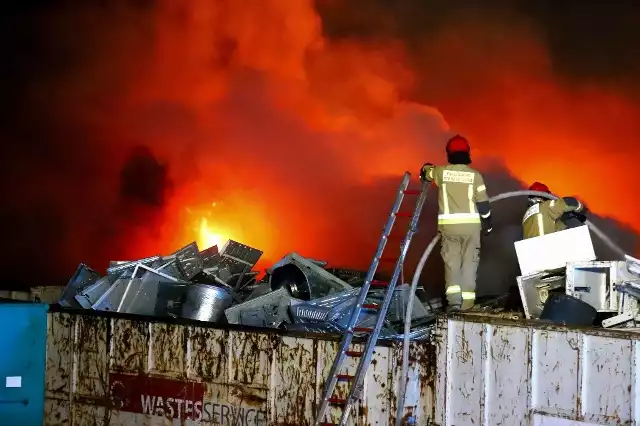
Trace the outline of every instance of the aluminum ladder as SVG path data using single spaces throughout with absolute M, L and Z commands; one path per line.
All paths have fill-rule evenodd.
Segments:
M 405 172 L 394 203 L 363 285 L 353 308 L 347 328 L 344 333 L 337 355 L 329 374 L 324 390 L 322 399 L 314 422 L 315 426 L 327 426 L 332 424 L 324 421 L 329 405 L 342 406 L 343 410 L 339 425 L 346 426 L 350 413 L 354 406 L 361 397 L 363 389 L 363 380 L 370 365 L 375 347 L 392 299 L 395 288 L 403 267 L 405 257 L 410 245 L 412 238 L 416 231 L 420 215 L 425 202 L 429 183 L 423 183 L 420 190 L 408 190 L 411 177 L 410 173 Z M 395 221 L 399 217 L 407 217 L 411 219 L 407 232 L 402 241 L 391 280 L 388 284 L 382 305 L 364 305 L 365 299 L 374 280 L 373 279 L 380 263 L 386 260 L 382 255 L 391 234 Z M 374 329 L 368 328 L 364 329 L 355 327 L 363 307 L 367 309 L 376 309 L 378 313 Z M 348 350 L 355 333 L 368 333 L 365 349 L 361 353 Z M 351 376 L 339 373 L 347 356 L 360 358 L 355 375 Z M 342 399 L 332 396 L 339 379 L 350 381 L 350 389 L 347 399 Z M 399 212 L 405 195 L 419 195 L 413 212 Z

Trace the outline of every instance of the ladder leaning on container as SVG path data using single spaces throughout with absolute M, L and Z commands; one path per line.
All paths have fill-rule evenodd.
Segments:
M 339 424 L 345 426 L 356 402 L 361 398 L 363 389 L 363 380 L 371 362 L 373 353 L 399 278 L 402 270 L 405 258 L 413 236 L 416 231 L 421 212 L 425 202 L 429 184 L 424 182 L 420 190 L 412 190 L 408 189 L 411 179 L 410 173 L 405 172 L 400 186 L 397 192 L 395 201 L 373 259 L 360 292 L 353 308 L 347 328 L 344 333 L 337 355 L 326 382 L 321 402 L 314 422 L 315 426 L 332 424 L 324 421 L 329 405 L 342 407 L 342 413 Z M 377 285 L 384 284 L 373 280 L 380 263 L 388 260 L 395 261 L 395 265 L 392 277 L 386 288 L 386 292 L 381 305 L 363 304 L 372 284 Z M 382 257 L 397 217 L 411 217 L 407 232 L 400 245 L 399 255 L 396 260 Z M 355 328 L 362 308 L 375 310 L 378 312 L 374 328 Z M 339 374 L 347 356 L 360 358 L 354 376 Z M 333 392 L 339 379 L 350 381 L 350 390 L 346 399 L 334 397 Z M 364 351 L 360 352 L 349 351 L 349 346 L 356 333 L 360 335 L 368 335 Z M 413 212 L 399 212 L 405 195 L 419 195 Z

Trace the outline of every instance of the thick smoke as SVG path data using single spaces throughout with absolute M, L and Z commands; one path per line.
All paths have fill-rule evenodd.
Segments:
M 491 193 L 535 180 L 546 181 L 556 193 L 581 195 L 593 211 L 639 228 L 626 193 L 632 189 L 630 149 L 626 142 L 613 151 L 608 143 L 612 135 L 630 142 L 637 134 L 637 108 L 627 99 L 596 86 L 559 85 L 545 48 L 533 28 L 512 17 L 495 22 L 474 19 L 479 13 L 457 16 L 448 27 L 433 25 L 428 31 L 398 32 L 401 23 L 362 10 L 360 25 L 349 22 L 352 3 L 266 0 L 258 2 L 195 0 L 184 2 L 161 0 L 105 6 L 105 2 L 67 2 L 64 6 L 35 13 L 17 12 L 12 17 L 12 40 L 27 39 L 6 75 L 10 107 L 0 136 L 8 147 L 3 174 L 11 189 L 3 212 L 7 263 L 14 265 L 8 276 L 17 284 L 61 284 L 81 260 L 101 269 L 108 260 L 165 253 L 198 238 L 198 227 L 204 217 L 217 233 L 264 249 L 265 264 L 292 250 L 346 266 L 365 267 L 372 255 L 402 171 L 416 171 L 424 161 L 443 162 L 442 143 L 455 131 L 467 135 L 474 146 L 474 160 L 482 171 L 490 171 Z M 513 253 L 503 242 L 513 240 L 524 207 L 506 204 L 499 207 L 505 216 L 486 252 L 496 264 Z M 410 258 L 414 264 L 435 229 L 433 205 L 429 206 Z M 36 277 L 20 273 L 35 261 L 42 264 Z M 511 278 L 497 277 L 492 282 L 508 282 Z

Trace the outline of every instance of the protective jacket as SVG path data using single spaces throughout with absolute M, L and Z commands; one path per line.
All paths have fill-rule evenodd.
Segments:
M 527 209 L 523 218 L 523 239 L 531 238 L 548 234 L 566 229 L 566 226 L 561 219 L 565 213 L 571 212 L 580 213 L 584 210 L 584 206 L 576 199 L 572 197 L 563 197 L 565 198 L 554 200 L 547 200 L 534 204 Z
M 427 164 L 423 167 L 422 174 L 427 180 L 435 182 L 439 189 L 439 200 L 438 229 L 449 234 L 467 234 L 479 231 L 481 227 L 486 230 L 491 230 L 491 212 L 485 184 L 482 176 L 479 172 L 465 164 L 451 164 L 443 166 L 436 166 Z

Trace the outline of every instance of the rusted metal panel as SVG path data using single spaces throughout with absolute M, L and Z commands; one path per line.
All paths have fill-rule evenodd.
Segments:
M 317 343 L 311 339 L 283 337 L 277 351 L 272 386 L 271 402 L 272 406 L 271 413 L 277 424 L 310 424 L 314 421 L 313 414 L 316 377 L 316 355 L 315 348 Z
M 331 367 L 339 348 L 339 342 L 325 341 L 318 341 L 318 357 L 316 371 L 315 401 L 316 405 L 320 403 L 325 383 L 328 378 Z M 355 425 L 366 424 L 366 411 L 364 414 L 360 403 L 353 410 L 347 425 Z M 347 357 L 339 374 L 353 376 L 357 368 L 358 358 L 352 357 Z M 341 399 L 346 399 L 349 392 L 349 385 L 348 380 L 339 380 L 334 391 L 334 397 Z M 342 411 L 339 407 L 331 406 L 328 412 L 328 422 L 336 424 L 339 422 Z M 353 344 L 349 347 L 349 351 L 358 352 L 363 351 L 364 344 Z M 369 378 L 365 376 L 365 381 Z
M 640 425 L 640 417 L 638 391 L 640 384 L 636 370 L 640 345 L 640 335 L 629 333 L 615 333 L 602 330 L 580 330 L 549 326 L 500 321 L 482 322 L 481 318 L 475 319 L 452 318 L 439 320 L 438 329 L 438 343 L 436 413 L 436 424 L 443 426 L 484 425 L 501 426 L 516 425 L 569 425 Z
M 188 366 L 187 371 L 187 375 L 189 379 L 194 380 L 201 379 L 208 383 L 225 384 L 228 374 L 228 358 L 226 355 L 226 343 L 228 340 L 228 333 L 223 330 L 212 329 L 196 327 L 189 327 L 189 339 L 187 349 Z
M 170 324 L 106 316 L 56 312 L 49 314 L 46 417 L 46 426 L 124 425 L 131 426 L 184 425 L 192 426 L 209 425 L 267 426 L 276 425 L 310 425 L 338 345 L 333 341 L 256 332 L 224 330 L 199 326 L 196 322 L 189 325 Z M 376 348 L 372 364 L 365 378 L 365 396 L 348 424 L 361 426 L 393 424 L 400 355 L 399 346 L 380 346 Z M 434 358 L 434 346 L 423 343 L 411 348 L 412 370 L 407 397 L 409 410 L 421 424 L 433 416 L 433 386 L 435 371 L 429 363 Z M 354 357 L 346 366 L 344 373 L 354 375 L 358 361 Z M 347 382 L 340 382 L 338 393 L 346 397 Z M 362 344 L 353 344 L 351 350 L 362 351 Z M 332 416 L 337 422 L 340 411 L 336 408 Z
M 435 419 L 436 377 L 436 347 L 435 342 L 430 341 L 410 346 L 409 359 L 408 384 L 405 400 L 403 419 L 403 424 L 410 424 L 425 425 L 433 423 Z M 402 362 L 402 343 L 393 346 L 392 363 L 392 376 L 390 382 L 393 392 L 389 398 L 392 416 L 391 425 L 395 424 L 395 418 L 398 389 L 400 385 Z
M 148 371 L 148 362 L 149 358 L 148 343 L 150 328 L 150 324 L 140 321 L 116 320 L 111 320 L 111 341 L 120 343 L 116 345 L 110 345 L 109 362 L 110 371 L 120 372 L 134 374 Z
M 269 389 L 269 384 L 274 353 L 278 338 L 268 334 L 264 334 L 243 332 L 232 332 L 229 337 L 230 343 L 230 354 L 229 383 L 235 384 L 242 387 L 247 387 L 263 389 Z
M 110 321 L 105 318 L 85 316 L 76 318 L 74 330 L 73 371 L 72 386 L 72 393 L 75 400 L 83 401 L 89 404 L 103 405 L 108 395 L 108 354 L 107 347 L 109 343 L 107 330 Z
M 48 425 L 55 426 L 69 425 L 71 414 L 71 379 L 73 372 L 73 343 L 74 317 L 68 314 L 59 314 L 53 315 L 49 314 L 47 318 L 47 350 L 45 384 L 45 420 Z

